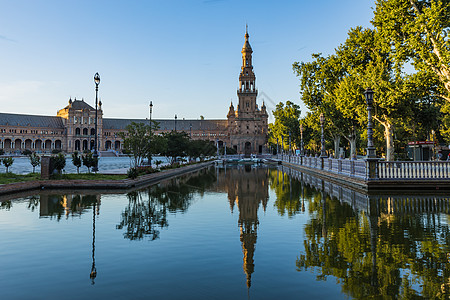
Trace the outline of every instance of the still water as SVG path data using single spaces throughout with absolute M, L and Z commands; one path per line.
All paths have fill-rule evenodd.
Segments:
M 440 195 L 366 195 L 282 168 L 241 166 L 232 168 L 210 168 L 125 194 L 57 192 L 45 192 L 0 199 L 0 299 L 7 299 L 247 299 L 301 299 L 434 298 L 447 299 L 450 291 L 448 198 Z

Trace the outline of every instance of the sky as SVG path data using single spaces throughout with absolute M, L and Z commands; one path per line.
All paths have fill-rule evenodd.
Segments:
M 170 119 L 177 115 L 178 119 L 199 119 L 201 115 L 208 119 L 225 119 L 231 100 L 236 105 L 238 81 L 246 23 L 253 52 L 253 65 L 259 94 L 257 101 L 260 106 L 264 100 L 269 112 L 269 122 L 273 121 L 272 111 L 277 103 L 291 101 L 301 106 L 302 114 L 307 111 L 300 99 L 299 79 L 292 70 L 293 62 L 310 61 L 312 53 L 331 54 L 346 38 L 349 29 L 358 26 L 369 27 L 373 16 L 374 0 L 280 0 L 276 1 L 208 0 L 167 0 L 127 1 L 103 0 L 92 1 L 0 0 L 0 112 L 55 116 L 57 111 L 67 105 L 69 98 L 81 99 L 95 107 L 95 86 L 93 77 L 96 72 L 100 73 L 99 97 L 103 104 L 104 118 L 149 118 L 149 102 L 153 103 L 152 119 Z

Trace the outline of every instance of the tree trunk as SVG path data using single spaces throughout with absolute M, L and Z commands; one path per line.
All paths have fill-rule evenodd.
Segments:
M 394 129 L 392 123 L 391 125 L 388 121 L 384 123 L 383 124 L 383 125 L 385 129 L 384 134 L 386 141 L 386 161 L 393 161 L 394 159 Z
M 349 139 L 350 145 L 350 159 L 356 159 L 356 136 L 352 137 L 354 138 Z
M 333 135 L 334 147 L 334 158 L 339 158 L 339 148 L 340 140 L 341 136 L 339 135 L 335 135 L 334 137 Z
M 356 142 L 357 138 L 356 129 L 352 128 L 352 129 L 348 137 L 344 135 L 345 139 L 349 142 L 350 146 L 350 159 L 356 159 Z

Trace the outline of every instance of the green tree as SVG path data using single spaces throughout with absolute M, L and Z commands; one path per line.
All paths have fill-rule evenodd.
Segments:
M 190 140 L 188 147 L 188 151 L 187 153 L 191 158 L 195 160 L 200 157 L 214 155 L 216 151 L 216 146 L 215 148 L 214 142 L 206 140 Z
M 89 173 L 91 172 L 91 168 L 97 165 L 98 161 L 98 159 L 94 158 L 92 152 L 87 152 L 89 153 L 85 153 L 82 157 L 82 161 L 83 165 L 87 167 Z
M 79 154 L 78 151 L 74 151 L 76 152 L 72 153 L 72 161 L 73 165 L 77 167 L 77 173 L 79 173 L 79 168 L 81 167 L 82 163 L 82 158 Z
M 58 154 L 52 157 L 52 162 L 54 167 L 58 172 L 60 175 L 66 164 L 66 159 L 63 153 L 58 153 Z
M 412 63 L 416 70 L 424 71 L 435 78 L 440 82 L 439 96 L 450 102 L 450 44 L 448 40 L 448 32 L 450 25 L 450 2 L 447 0 L 377 0 L 372 23 L 379 32 L 381 37 L 384 42 L 384 47 L 394 55 L 397 69 L 399 70 L 407 63 L 412 60 Z
M 300 135 L 299 120 L 301 112 L 300 107 L 296 104 L 288 100 L 285 104 L 281 102 L 277 104 L 275 109 L 273 113 L 275 120 L 273 124 L 269 124 L 269 143 L 276 145 L 278 139 L 278 144 L 281 145 L 283 140 L 284 149 L 289 149 L 289 136 L 290 138 L 292 150 L 294 147 L 299 148 L 300 144 Z
M 189 143 L 189 138 L 187 133 L 183 132 L 176 131 L 173 131 L 163 134 L 167 141 L 167 148 L 164 154 L 165 156 L 170 158 L 170 163 L 173 164 L 175 163 L 177 157 L 184 157 L 188 155 Z
M 31 164 L 33 168 L 33 174 L 35 171 L 35 167 L 40 165 L 40 158 L 34 151 L 33 153 L 29 155 L 29 159 Z
M 3 158 L 2 162 L 3 164 L 6 168 L 6 173 L 10 172 L 9 171 L 9 167 L 13 165 L 14 159 L 11 157 L 5 157 L 7 158 Z
M 144 159 L 148 157 L 151 151 L 151 147 L 150 126 L 143 123 L 133 122 L 126 126 L 127 133 L 121 133 L 119 134 L 123 140 L 124 148 L 129 155 L 133 158 L 132 161 L 132 167 L 135 168 L 142 165 Z

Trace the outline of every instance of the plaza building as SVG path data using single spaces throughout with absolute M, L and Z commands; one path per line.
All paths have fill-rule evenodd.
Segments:
M 267 141 L 268 125 L 268 116 L 264 102 L 259 109 L 256 100 L 257 96 L 256 81 L 252 63 L 252 49 L 250 45 L 248 32 L 246 32 L 244 45 L 242 49 L 242 65 L 239 77 L 238 104 L 236 110 L 231 102 L 226 119 L 206 120 L 199 120 L 155 119 L 159 126 L 155 133 L 160 134 L 174 130 L 186 132 L 193 139 L 213 140 L 221 147 L 227 146 L 233 148 L 240 154 L 256 154 L 264 152 Z M 68 105 L 57 111 L 57 116 L 44 116 L 4 113 L 0 113 L 0 147 L 5 153 L 18 154 L 26 150 L 41 153 L 50 153 L 57 149 L 67 153 L 94 149 L 95 127 L 95 109 L 82 99 L 69 99 Z M 129 119 L 103 118 L 103 108 L 100 100 L 97 114 L 98 150 L 104 155 L 109 152 L 117 154 L 123 150 L 123 141 L 119 133 L 126 132 L 126 126 L 133 122 L 140 123 L 149 123 L 149 119 Z

